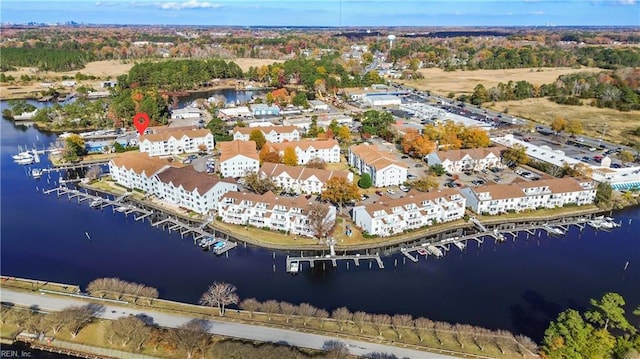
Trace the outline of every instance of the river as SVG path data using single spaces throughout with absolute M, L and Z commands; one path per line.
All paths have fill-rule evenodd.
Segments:
M 90 208 L 88 204 L 41 193 L 42 188 L 52 188 L 56 175 L 35 180 L 26 176 L 27 169 L 14 163 L 10 157 L 18 151 L 18 146 L 45 146 L 56 137 L 1 120 L 1 273 L 5 275 L 76 284 L 85 287 L 91 280 L 101 277 L 115 277 L 156 287 L 163 298 L 194 303 L 213 281 L 226 281 L 236 285 L 240 298 L 273 299 L 297 304 L 307 302 L 330 311 L 341 306 L 376 313 L 406 313 L 454 323 L 466 323 L 494 329 L 507 329 L 539 340 L 549 321 L 567 307 L 585 309 L 590 298 L 598 298 L 608 291 L 619 292 L 627 301 L 627 312 L 640 305 L 640 241 L 637 235 L 640 230 L 640 208 L 627 209 L 613 215 L 624 224 L 612 232 L 597 232 L 587 228 L 581 233 L 574 226 L 564 238 L 542 236 L 529 239 L 523 237 L 499 245 L 487 240 L 480 248 L 472 242 L 463 253 L 454 247 L 441 259 L 423 258 L 417 263 L 406 261 L 399 255 L 383 258 L 386 269 L 369 268 L 367 261 L 357 268 L 351 263 L 348 270 L 344 261 L 336 268 L 308 270 L 295 276 L 285 273 L 285 253 L 275 253 L 257 248 L 240 246 L 230 252 L 228 259 L 204 252 L 191 241 L 150 226 L 106 209 L 102 211 Z

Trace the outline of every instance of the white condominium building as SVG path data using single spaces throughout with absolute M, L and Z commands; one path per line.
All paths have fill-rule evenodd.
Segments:
M 408 169 L 407 164 L 397 160 L 390 154 L 377 150 L 374 145 L 362 144 L 349 147 L 348 163 L 357 169 L 360 174 L 368 173 L 371 176 L 374 187 L 386 187 L 399 185 L 406 181 Z
M 340 163 L 340 147 L 336 139 L 330 139 L 328 140 L 304 140 L 279 143 L 272 143 L 268 142 L 266 145 L 279 153 L 281 157 L 284 155 L 284 151 L 288 146 L 294 148 L 298 161 L 298 165 L 303 165 L 317 158 L 321 159 L 327 163 Z
M 311 237 L 315 236 L 307 214 L 311 203 L 304 197 L 293 198 L 289 197 L 278 197 L 273 192 L 268 192 L 262 195 L 244 192 L 227 192 L 218 203 L 218 214 L 225 223 L 244 225 L 249 225 L 261 228 L 266 228 L 296 235 Z M 328 211 L 325 221 L 335 221 L 336 215 L 335 207 L 327 205 Z
M 370 235 L 389 236 L 401 233 L 408 229 L 414 229 L 439 223 L 452 221 L 463 218 L 465 211 L 465 199 L 457 189 L 445 189 L 440 191 L 422 192 L 412 190 L 403 197 L 396 199 L 384 196 L 375 203 L 353 207 L 352 218 L 356 225 Z
M 500 146 L 498 147 L 468 149 L 463 149 L 433 152 L 427 155 L 427 161 L 429 166 L 437 164 L 441 164 L 447 172 L 453 173 L 457 173 L 465 171 L 481 171 L 488 168 L 497 167 L 501 168 L 505 166 L 501 163 L 501 151 L 506 148 Z
M 256 147 L 255 141 L 235 141 L 224 142 L 220 142 L 221 155 L 219 161 L 219 168 L 223 177 L 230 177 L 237 178 L 245 176 L 248 172 L 257 172 L 259 169 L 259 156 Z
M 257 130 L 262 132 L 267 142 L 276 143 L 296 141 L 299 141 L 301 137 L 299 129 L 295 126 L 266 126 L 262 127 L 235 127 L 232 132 L 234 140 L 244 141 L 248 141 L 252 132 Z
M 125 152 L 110 160 L 108 165 L 110 174 L 113 180 L 120 185 L 129 189 L 139 189 L 149 193 L 152 189 L 151 177 L 163 170 L 170 167 L 179 167 L 182 165 L 156 157 L 150 157 L 147 153 L 135 152 Z
M 348 182 L 353 182 L 353 173 L 348 171 L 328 170 L 285 165 L 267 162 L 264 162 L 260 170 L 259 175 L 263 178 L 270 178 L 280 188 L 289 193 L 295 193 L 318 194 L 322 192 L 324 186 L 329 179 L 337 177 L 341 177 L 346 178 Z
M 214 137 L 209 129 L 192 129 L 178 128 L 175 130 L 166 130 L 156 133 L 141 135 L 139 140 L 140 152 L 145 152 L 152 156 L 159 156 L 174 155 L 184 153 L 191 153 L 200 152 L 202 147 L 208 151 L 213 150 L 215 146 Z
M 467 198 L 467 206 L 476 213 L 492 215 L 509 212 L 518 212 L 526 210 L 534 210 L 542 208 L 550 208 L 561 207 L 568 204 L 581 205 L 591 204 L 595 201 L 596 187 L 593 181 L 589 179 L 579 179 L 568 177 L 556 178 L 528 182 L 524 181 L 519 181 L 508 184 L 496 184 L 474 187 L 465 187 L 459 190 Z

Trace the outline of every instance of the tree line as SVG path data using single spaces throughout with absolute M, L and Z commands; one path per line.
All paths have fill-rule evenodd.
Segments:
M 93 61 L 95 59 L 92 54 L 82 50 L 38 47 L 36 48 L 22 47 L 3 47 L 0 53 L 0 62 L 5 69 L 9 69 L 9 67 L 36 67 L 40 70 L 49 71 L 71 71 L 83 68 L 87 62 Z
M 158 298 L 158 289 L 141 284 L 125 281 L 118 278 L 99 278 L 94 280 L 87 285 L 87 292 L 92 296 L 100 298 L 111 297 L 117 300 L 121 300 L 125 298 L 132 298 L 134 303 L 140 298 L 144 298 L 149 305 L 152 304 L 153 300 Z

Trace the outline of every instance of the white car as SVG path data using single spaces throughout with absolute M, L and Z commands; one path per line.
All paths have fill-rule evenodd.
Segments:
M 394 195 L 396 193 L 395 190 L 392 189 L 388 189 L 385 191 L 389 194 Z
M 409 187 L 402 185 L 401 186 L 400 184 L 399 189 L 404 192 L 408 192 L 410 189 Z

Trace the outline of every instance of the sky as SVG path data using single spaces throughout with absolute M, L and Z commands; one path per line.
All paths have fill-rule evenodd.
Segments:
M 83 0 L 49 1 L 19 0 L 1 0 L 0 5 L 0 23 L 62 23 L 72 21 L 80 23 L 101 24 L 205 25 L 216 26 L 332 26 L 373 27 L 395 26 L 640 26 L 640 0 L 410 0 L 211 0 L 139 0 L 135 1 Z

